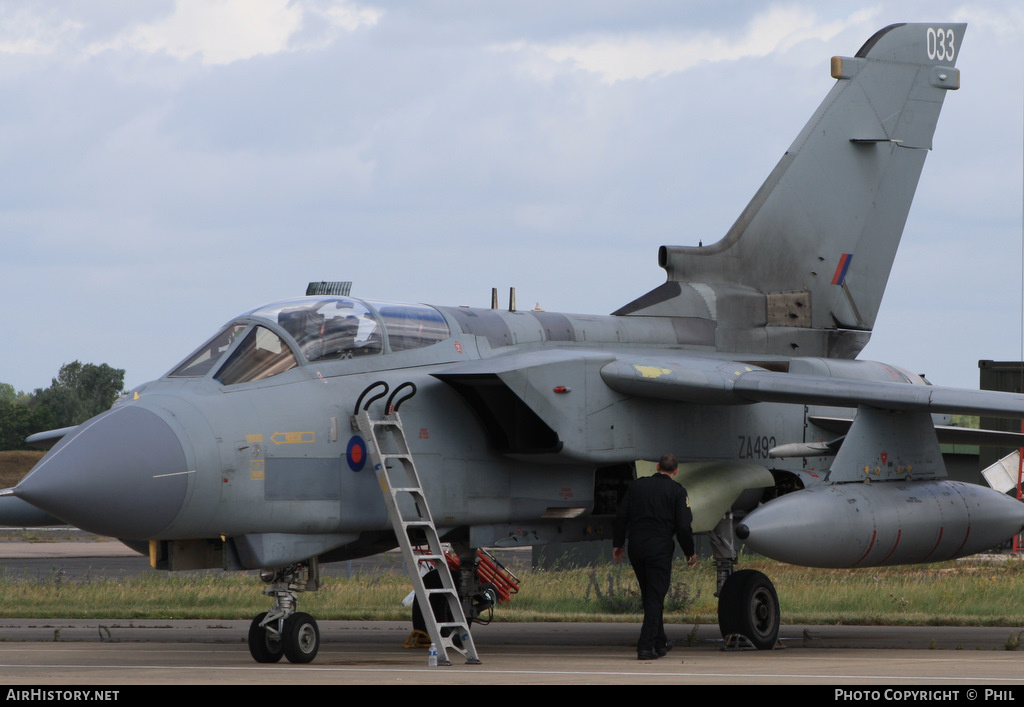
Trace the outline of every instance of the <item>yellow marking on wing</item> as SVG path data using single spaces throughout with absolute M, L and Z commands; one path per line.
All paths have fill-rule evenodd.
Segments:
M 673 370 L 659 367 L 636 365 L 634 363 L 634 369 L 641 374 L 642 377 L 647 378 L 657 378 L 672 373 Z

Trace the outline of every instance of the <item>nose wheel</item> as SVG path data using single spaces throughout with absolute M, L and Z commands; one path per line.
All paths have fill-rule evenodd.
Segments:
M 310 566 L 301 563 L 284 568 L 264 571 L 260 576 L 271 586 L 263 592 L 275 599 L 275 605 L 269 611 L 258 614 L 251 622 L 248 634 L 248 645 L 252 658 L 259 663 L 277 663 L 283 656 L 293 663 L 303 664 L 312 662 L 318 654 L 320 643 L 320 634 L 317 622 L 310 614 L 296 611 L 297 593 L 318 585 L 315 579 L 316 569 L 313 569 L 314 581 L 310 582 Z
M 311 615 L 301 612 L 294 613 L 282 621 L 280 619 L 267 621 L 268 611 L 255 616 L 250 626 L 248 637 L 248 644 L 251 656 L 258 663 L 275 663 L 280 661 L 283 656 L 293 663 L 303 664 L 312 662 L 318 653 L 320 642 L 320 635 L 317 622 Z
M 291 663 L 309 663 L 315 658 L 318 652 L 320 643 L 320 635 L 317 623 L 311 615 L 301 612 L 296 612 L 286 619 L 284 624 L 283 645 L 284 654 Z
M 267 612 L 263 612 L 255 617 L 250 625 L 248 636 L 248 645 L 252 658 L 259 663 L 277 663 L 285 653 L 281 633 L 277 627 L 268 627 L 266 622 Z
M 311 615 L 303 612 L 294 612 L 284 620 L 274 619 L 267 620 L 268 612 L 263 612 L 255 617 L 251 623 L 248 635 L 248 645 L 252 658 L 259 663 L 275 663 L 280 661 L 283 656 L 293 663 L 303 664 L 312 662 L 318 653 L 320 644 L 320 634 L 317 622 Z

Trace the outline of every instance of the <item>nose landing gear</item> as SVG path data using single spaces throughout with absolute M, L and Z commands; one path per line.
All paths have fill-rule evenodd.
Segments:
M 283 568 L 262 571 L 261 579 L 271 585 L 264 589 L 264 594 L 275 597 L 275 605 L 271 609 L 256 616 L 250 625 L 248 639 L 250 653 L 255 661 L 261 663 L 277 663 L 283 656 L 293 663 L 308 663 L 314 660 L 319 650 L 320 634 L 316 620 L 307 613 L 296 611 L 298 593 L 318 588 L 318 567 L 314 559 L 309 564 L 299 563 Z

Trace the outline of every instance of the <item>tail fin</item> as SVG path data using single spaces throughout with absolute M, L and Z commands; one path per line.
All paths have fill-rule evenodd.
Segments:
M 831 67 L 836 84 L 724 238 L 705 247 L 662 246 L 658 261 L 668 274 L 668 282 L 614 313 L 711 318 L 716 324 L 718 347 L 738 351 L 853 357 L 868 342 L 946 91 L 959 88 L 959 72 L 954 68 L 966 24 L 902 24 L 885 27 L 868 40 L 853 58 L 833 57 Z

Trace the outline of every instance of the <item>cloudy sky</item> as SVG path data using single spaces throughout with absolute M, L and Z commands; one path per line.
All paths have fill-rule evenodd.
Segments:
M 268 301 L 302 294 L 309 280 L 352 280 L 358 297 L 488 307 L 490 288 L 516 286 L 519 307 L 606 314 L 665 280 L 656 260 L 658 246 L 715 242 L 723 235 L 831 86 L 829 57 L 853 54 L 875 30 L 897 21 L 969 22 L 959 61 L 963 88 L 948 97 L 867 357 L 906 366 L 941 384 L 977 387 L 977 360 L 1021 358 L 1024 3 L 885 0 L 876 3 L 604 0 L 421 0 L 398 2 L 327 0 L 47 0 L 0 0 L 0 324 L 0 379 L 23 391 L 47 386 L 62 364 L 76 359 L 125 368 L 129 387 L 160 376 L 233 315 Z

